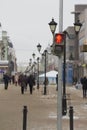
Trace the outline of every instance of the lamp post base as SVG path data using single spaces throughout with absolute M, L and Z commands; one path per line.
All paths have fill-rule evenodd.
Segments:
M 46 85 L 44 88 L 44 95 L 48 94 L 46 92 Z
M 67 106 L 66 95 L 63 95 L 62 100 L 62 115 L 66 115 L 67 113 Z

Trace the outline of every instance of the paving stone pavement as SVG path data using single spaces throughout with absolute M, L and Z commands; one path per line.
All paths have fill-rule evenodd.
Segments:
M 29 88 L 25 91 L 24 95 L 22 95 L 20 90 L 20 86 L 10 85 L 9 86 L 8 90 L 5 90 L 3 84 L 1 85 L 0 83 L 0 130 L 23 130 L 23 107 L 26 106 L 27 106 L 28 111 L 27 114 L 27 130 L 57 130 L 57 95 L 56 86 L 48 86 L 47 91 L 47 95 L 43 95 L 43 87 L 42 85 L 38 91 L 36 87 L 35 86 L 35 90 L 33 90 L 33 94 L 31 96 L 29 92 Z M 70 96 L 68 95 L 68 99 L 71 99 L 67 101 L 67 115 L 62 117 L 62 130 L 70 130 L 69 125 L 69 114 L 68 109 L 69 111 L 69 106 L 72 105 L 74 110 L 74 130 L 87 130 L 87 98 L 85 99 L 82 98 L 82 90 L 77 89 L 73 86 L 68 86 L 66 89 L 67 94 L 71 94 L 70 95 Z

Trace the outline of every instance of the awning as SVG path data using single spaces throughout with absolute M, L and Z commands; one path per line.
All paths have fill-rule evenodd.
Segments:
M 46 73 L 46 78 L 47 77 L 57 77 L 55 76 L 59 73 L 57 71 L 53 70 L 51 71 Z M 41 75 L 38 76 L 40 77 L 44 77 L 45 75 L 45 74 L 41 74 Z
M 8 62 L 9 64 L 8 60 L 0 60 L 0 68 L 7 68 L 8 66 Z
M 6 65 L 0 65 L 0 68 L 8 68 L 8 66 Z

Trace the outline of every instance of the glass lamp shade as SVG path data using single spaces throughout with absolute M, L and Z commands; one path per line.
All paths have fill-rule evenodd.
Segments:
M 35 53 L 32 54 L 33 58 L 35 58 Z
M 76 34 L 78 34 L 80 30 L 82 25 L 79 21 L 79 19 L 75 24 L 74 22 L 74 27 Z
M 56 29 L 57 24 L 54 20 L 53 17 L 52 20 L 49 24 L 51 32 L 54 34 L 54 33 Z
M 37 48 L 39 52 L 41 51 L 41 47 L 43 47 L 39 44 L 38 43 Z
M 39 57 L 37 57 L 37 61 L 39 62 Z
M 30 63 L 32 63 L 32 59 L 30 59 Z
M 53 50 L 53 45 L 51 45 L 50 47 L 51 53 Z
M 47 50 L 44 50 L 44 53 L 47 53 Z
M 47 50 L 44 50 L 44 54 L 46 57 L 47 51 Z
M 45 56 L 43 52 L 42 54 L 42 58 L 44 59 L 44 55 Z

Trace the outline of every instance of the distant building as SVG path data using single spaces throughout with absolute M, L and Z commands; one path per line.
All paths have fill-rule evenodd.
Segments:
M 8 75 L 13 75 L 11 74 L 15 71 L 17 71 L 17 65 L 16 61 L 15 50 L 14 50 L 12 42 L 10 41 L 8 35 L 7 36 L 7 31 L 4 31 L 0 30 L 0 79 L 1 81 L 2 73 L 7 72 L 10 74 Z

